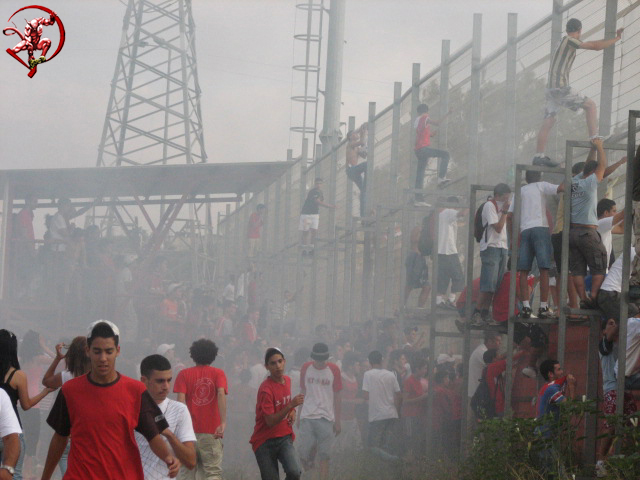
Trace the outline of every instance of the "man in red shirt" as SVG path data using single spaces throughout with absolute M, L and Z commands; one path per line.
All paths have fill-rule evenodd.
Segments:
M 408 447 L 414 458 L 421 457 L 425 454 L 426 428 L 425 421 L 426 409 L 427 405 L 428 383 L 426 377 L 428 373 L 428 361 L 422 357 L 417 356 L 410 362 L 412 373 L 404 382 L 402 396 L 403 400 L 402 405 L 401 415 L 404 426 L 404 431 L 408 441 Z
M 259 249 L 259 242 L 261 238 L 261 234 L 264 223 L 264 215 L 266 211 L 266 206 L 263 204 L 258 204 L 255 211 L 250 216 L 247 227 L 247 236 L 249 243 L 249 248 L 248 257 L 255 257 Z
M 293 446 L 295 435 L 292 428 L 296 414 L 295 408 L 303 403 L 304 395 L 300 394 L 291 399 L 291 379 L 284 374 L 286 365 L 284 355 L 278 348 L 268 348 L 265 355 L 265 366 L 270 374 L 261 384 L 257 396 L 255 428 L 250 440 L 260 471 L 262 480 L 280 480 L 278 461 L 281 463 L 286 475 L 286 480 L 298 480 L 302 473 L 297 453 Z
M 418 160 L 415 189 L 423 189 L 424 177 L 428 159 L 435 157 L 439 159 L 438 164 L 438 186 L 443 186 L 450 181 L 446 176 L 447 171 L 450 158 L 449 152 L 431 147 L 430 137 L 434 135 L 431 131 L 430 126 L 440 124 L 431 119 L 428 114 L 428 106 L 425 104 L 420 104 L 417 108 L 418 117 L 415 122 L 414 127 L 416 131 L 415 153 Z M 416 204 L 424 203 L 424 197 L 420 194 L 416 194 Z
M 194 470 L 184 472 L 181 479 L 192 479 L 204 477 L 208 480 L 222 479 L 222 465 L 223 451 L 222 440 L 226 424 L 226 408 L 227 380 L 224 372 L 220 369 L 211 366 L 217 356 L 218 348 L 215 343 L 207 339 L 199 339 L 190 346 L 190 354 L 196 366 L 182 370 L 177 376 L 173 391 L 178 394 L 178 401 L 185 403 L 192 417 L 196 440 L 197 465 Z
M 142 434 L 149 443 L 150 449 L 167 465 L 169 477 L 174 478 L 179 471 L 180 463 L 173 455 L 162 437 L 168 429 L 168 424 L 159 408 L 142 383 L 122 375 L 115 370 L 115 361 L 120 352 L 119 341 L 119 330 L 113 323 L 101 320 L 92 324 L 87 340 L 87 353 L 91 362 L 90 373 L 67 381 L 61 388 L 47 421 L 55 432 L 51 441 L 42 477 L 43 480 L 50 479 L 66 447 L 70 434 L 74 437 L 68 457 L 68 465 L 64 480 L 143 480 L 144 476 L 139 452 L 134 435 L 134 430 Z

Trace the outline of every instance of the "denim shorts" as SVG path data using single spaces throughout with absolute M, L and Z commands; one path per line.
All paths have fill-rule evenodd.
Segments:
M 534 227 L 522 231 L 521 234 L 517 266 L 517 271 L 531 271 L 534 258 L 535 258 L 540 269 L 548 269 L 551 267 L 552 251 L 551 237 L 548 227 Z
M 507 258 L 508 249 L 492 247 L 487 247 L 485 250 L 480 252 L 481 263 L 480 288 L 480 292 L 490 292 L 492 293 L 496 291 L 506 270 Z

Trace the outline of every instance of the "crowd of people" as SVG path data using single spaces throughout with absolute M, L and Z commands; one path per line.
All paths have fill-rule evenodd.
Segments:
M 586 161 L 574 166 L 570 193 L 563 185 L 545 182 L 540 171 L 528 170 L 521 191 L 519 240 L 508 237 L 514 213 L 511 188 L 505 183 L 496 184 L 491 197 L 476 211 L 473 229 L 480 253 L 481 271 L 470 292 L 465 291 L 457 230 L 469 215 L 457 196 L 446 196 L 447 207 L 434 209 L 410 233 L 403 308 L 407 309 L 413 292 L 418 289 L 417 309 L 426 307 L 431 289 L 427 257 L 438 256 L 435 309 L 459 314 L 458 329 L 484 329 L 484 337 L 466 364 L 452 351 L 436 355 L 425 347 L 425 331 L 390 318 L 342 327 L 316 326 L 310 335 L 297 324 L 294 306 L 302 287 L 285 291 L 277 303 L 267 298 L 258 262 L 267 206 L 259 204 L 247 224 L 247 264 L 232 274 L 220 292 L 179 282 L 169 271 L 169 259 L 161 255 L 140 258 L 132 254 L 116 254 L 111 239 L 102 238 L 98 227 L 77 228 L 71 221 L 93 206 L 75 210 L 68 199 L 58 199 L 56 214 L 47 217 L 45 240 L 38 249 L 32 221 L 37 199 L 29 196 L 12 223 L 12 295 L 18 299 L 32 298 L 43 284 L 53 285 L 49 295 L 67 306 L 69 337 L 54 338 L 55 333 L 28 331 L 20 341 L 9 330 L 0 330 L 0 425 L 2 460 L 0 479 L 50 479 L 58 468 L 66 479 L 221 478 L 226 465 L 256 466 L 262 479 L 278 480 L 280 464 L 289 480 L 311 471 L 321 480 L 327 479 L 347 454 L 364 449 L 386 462 L 416 462 L 426 456 L 458 458 L 464 404 L 470 403 L 472 424 L 503 415 L 507 407 L 504 388 L 507 366 L 502 340 L 509 317 L 516 316 L 514 365 L 526 378 L 543 378 L 535 413 L 542 421 L 540 435 L 554 436 L 553 420 L 563 401 L 576 395 L 576 378 L 552 357 L 541 360 L 549 344 L 547 330 L 534 322 L 533 291 L 539 285 L 538 318 L 553 319 L 561 297 L 567 295 L 570 307 L 600 311 L 600 315 L 569 315 L 572 320 L 602 321 L 601 360 L 605 414 L 615 413 L 618 357 L 626 359 L 625 415 L 637 410 L 631 391 L 640 387 L 640 321 L 636 304 L 629 304 L 630 319 L 619 318 L 623 263 L 633 262 L 631 284 L 640 285 L 640 229 L 636 228 L 636 248 L 615 258 L 611 236 L 624 230 L 623 216 L 612 199 L 598 198 L 598 184 L 627 160 L 609 165 L 602 139 L 595 133 L 596 104 L 569 87 L 569 74 L 577 49 L 603 50 L 620 39 L 622 29 L 610 40 L 581 42 L 581 22 L 571 18 L 550 67 L 544 120 L 533 165 L 556 166 L 543 152 L 559 107 L 585 110 L 592 148 Z M 432 120 L 424 103 L 416 108 L 416 190 L 421 191 L 429 158 L 438 158 L 437 185 L 446 188 L 449 153 L 430 146 Z M 313 256 L 321 208 L 336 208 L 323 198 L 323 180 L 317 177 L 303 204 L 299 222 L 302 256 Z M 360 190 L 360 216 L 365 217 L 368 124 L 347 134 L 347 176 Z M 569 291 L 559 290 L 564 195 L 570 195 Z M 596 472 L 602 476 L 611 447 L 612 425 L 604 424 Z M 516 311 L 509 311 L 510 259 L 517 250 Z M 627 352 L 618 352 L 616 345 L 620 321 L 627 322 Z M 634 161 L 634 198 L 640 198 L 640 147 Z M 555 223 L 548 207 L 550 198 L 557 198 Z M 430 208 L 418 191 L 413 204 Z M 634 206 L 634 223 L 640 218 L 640 207 Z M 472 314 L 467 323 L 468 300 Z

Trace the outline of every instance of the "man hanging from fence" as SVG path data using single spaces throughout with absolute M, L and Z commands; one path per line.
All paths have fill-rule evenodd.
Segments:
M 597 107 L 594 101 L 573 88 L 569 84 L 569 75 L 578 49 L 601 51 L 611 46 L 621 39 L 623 28 L 617 29 L 615 38 L 583 42 L 581 41 L 582 25 L 580 20 L 573 18 L 566 23 L 566 31 L 567 35 L 563 38 L 555 52 L 550 66 L 545 95 L 546 102 L 544 120 L 537 138 L 536 154 L 533 159 L 533 165 L 558 166 L 544 153 L 550 132 L 556 121 L 557 112 L 559 107 L 565 107 L 575 111 L 582 108 L 585 112 L 589 139 L 592 140 L 598 136 L 597 128 Z
M 358 188 L 360 193 L 359 198 L 359 208 L 361 218 L 365 216 L 365 191 L 366 189 L 367 151 L 368 125 L 365 121 L 358 130 L 350 131 L 347 136 L 348 141 L 346 149 L 346 167 L 345 171 L 347 176 Z M 365 160 L 359 164 L 361 158 Z

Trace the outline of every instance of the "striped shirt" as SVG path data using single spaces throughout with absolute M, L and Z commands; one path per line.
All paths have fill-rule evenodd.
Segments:
M 556 50 L 550 66 L 547 88 L 562 88 L 569 85 L 569 76 L 576 54 L 576 49 L 580 48 L 582 41 L 576 38 L 565 36 Z

